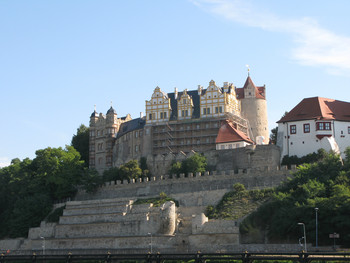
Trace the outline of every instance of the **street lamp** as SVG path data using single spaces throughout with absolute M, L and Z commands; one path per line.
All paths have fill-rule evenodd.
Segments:
M 150 234 L 150 249 L 151 251 L 150 251 L 152 255 L 153 250 L 152 252 L 152 234 L 153 233 L 148 233 L 149 236 Z
M 318 212 L 319 208 L 316 207 L 315 209 L 316 215 L 316 248 L 318 248 Z
M 298 225 L 302 225 L 303 226 L 304 238 L 303 236 L 304 240 L 304 251 L 307 252 L 306 241 L 306 237 L 305 224 L 303 223 L 298 223 Z
M 45 238 L 41 236 L 40 238 L 43 239 L 42 247 L 43 251 L 43 257 L 45 254 Z

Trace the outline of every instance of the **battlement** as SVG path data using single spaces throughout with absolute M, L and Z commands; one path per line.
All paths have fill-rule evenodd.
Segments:
M 175 174 L 169 175 L 168 174 L 159 176 L 155 176 L 148 178 L 149 177 L 121 181 L 121 180 L 106 182 L 104 186 L 106 187 L 111 186 L 122 186 L 130 184 L 151 183 L 156 181 L 171 180 L 176 180 L 186 178 L 192 178 L 199 179 L 205 176 L 225 176 L 247 175 L 247 176 L 251 175 L 255 175 L 262 172 L 271 172 L 271 176 L 278 174 L 283 174 L 287 171 L 296 171 L 296 165 L 292 165 L 290 169 L 285 165 L 278 167 L 271 167 L 267 166 L 261 169 L 250 169 L 252 168 L 244 169 L 238 169 L 237 171 L 233 170 L 225 171 L 207 171 L 203 173 L 198 172 L 194 174 L 195 173 L 190 173 L 186 174 L 182 173 L 179 176 Z
M 194 173 L 175 175 L 162 175 L 149 178 L 127 180 L 119 181 L 121 180 L 107 182 L 93 194 L 87 194 L 84 190 L 80 190 L 76 196 L 76 200 L 81 200 L 128 197 L 133 198 L 158 196 L 161 191 L 169 195 L 190 193 L 199 191 L 224 190 L 233 190 L 232 186 L 236 183 L 242 183 L 248 189 L 260 189 L 278 186 L 282 182 L 292 175 L 296 170 L 296 166 L 292 166 L 289 170 L 287 166 L 275 167 L 271 167 L 267 166 L 259 169 L 243 169 L 224 171 L 209 171 L 202 173 Z

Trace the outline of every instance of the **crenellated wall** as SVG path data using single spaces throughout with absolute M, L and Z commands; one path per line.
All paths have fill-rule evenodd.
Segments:
M 181 195 L 186 196 L 195 192 L 207 191 L 207 195 L 211 195 L 211 191 L 218 190 L 223 190 L 228 191 L 233 189 L 232 186 L 236 183 L 243 183 L 247 189 L 258 189 L 278 186 L 283 181 L 291 176 L 291 172 L 295 171 L 295 166 L 289 171 L 286 166 L 278 167 L 272 167 L 266 166 L 259 169 L 243 169 L 224 171 L 216 171 L 192 174 L 182 174 L 178 177 L 169 175 L 161 175 L 157 177 L 148 178 L 128 181 L 128 180 L 107 182 L 104 186 L 99 188 L 94 194 L 87 193 L 83 190 L 79 190 L 75 200 L 86 200 L 114 198 L 142 198 L 158 196 L 162 191 L 169 196 L 176 195 L 181 199 Z

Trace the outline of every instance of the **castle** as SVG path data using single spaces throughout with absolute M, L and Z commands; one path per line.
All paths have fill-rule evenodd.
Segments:
M 176 87 L 174 93 L 164 93 L 159 87 L 155 88 L 150 100 L 146 101 L 146 115 L 133 120 L 129 114 L 120 119 L 112 105 L 105 115 L 94 111 L 90 118 L 89 158 L 90 168 L 95 168 L 100 173 L 112 167 L 117 167 L 130 160 L 138 160 L 142 157 L 146 157 L 151 171 L 156 172 L 156 167 L 152 167 L 151 159 L 157 156 L 163 156 L 189 153 L 194 152 L 204 153 L 210 151 L 237 148 L 252 144 L 268 144 L 269 137 L 265 86 L 256 86 L 248 74 L 246 81 L 243 88 L 238 88 L 231 83 L 224 82 L 223 87 L 218 87 L 212 79 L 206 89 L 199 85 L 197 90 L 186 90 L 179 92 Z

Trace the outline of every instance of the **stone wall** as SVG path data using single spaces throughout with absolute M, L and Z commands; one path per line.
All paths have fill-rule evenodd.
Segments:
M 219 150 L 213 150 L 202 153 L 207 157 L 208 167 L 212 170 L 224 171 L 242 169 L 247 169 L 260 170 L 267 166 L 275 167 L 280 165 L 280 148 L 275 145 L 251 145 L 244 147 L 235 149 Z M 169 171 L 171 164 L 175 161 L 181 161 L 193 155 L 195 152 L 186 153 L 181 152 L 177 154 L 157 155 L 147 155 L 147 164 L 152 174 L 156 176 L 167 173 Z
M 248 189 L 259 189 L 273 187 L 277 186 L 291 176 L 291 172 L 295 171 L 295 166 L 291 171 L 284 167 L 266 167 L 259 170 L 253 170 L 249 169 L 236 171 L 232 170 L 224 172 L 220 172 L 216 171 L 186 175 L 182 174 L 179 178 L 167 175 L 156 177 L 152 177 L 150 181 L 147 177 L 145 181 L 137 181 L 133 180 L 129 182 L 125 180 L 123 182 L 119 181 L 106 183 L 103 187 L 99 188 L 94 194 L 88 194 L 83 190 L 79 190 L 75 200 L 92 200 L 116 198 L 127 198 L 134 199 L 158 196 L 162 192 L 166 193 L 169 197 L 176 195 L 180 197 L 182 202 L 181 194 L 185 196 L 189 194 L 192 199 L 191 193 L 197 192 L 206 191 L 208 196 L 215 194 L 214 190 L 222 190 L 225 192 L 232 190 L 235 183 L 241 183 Z M 187 199 L 182 201 L 186 203 Z

